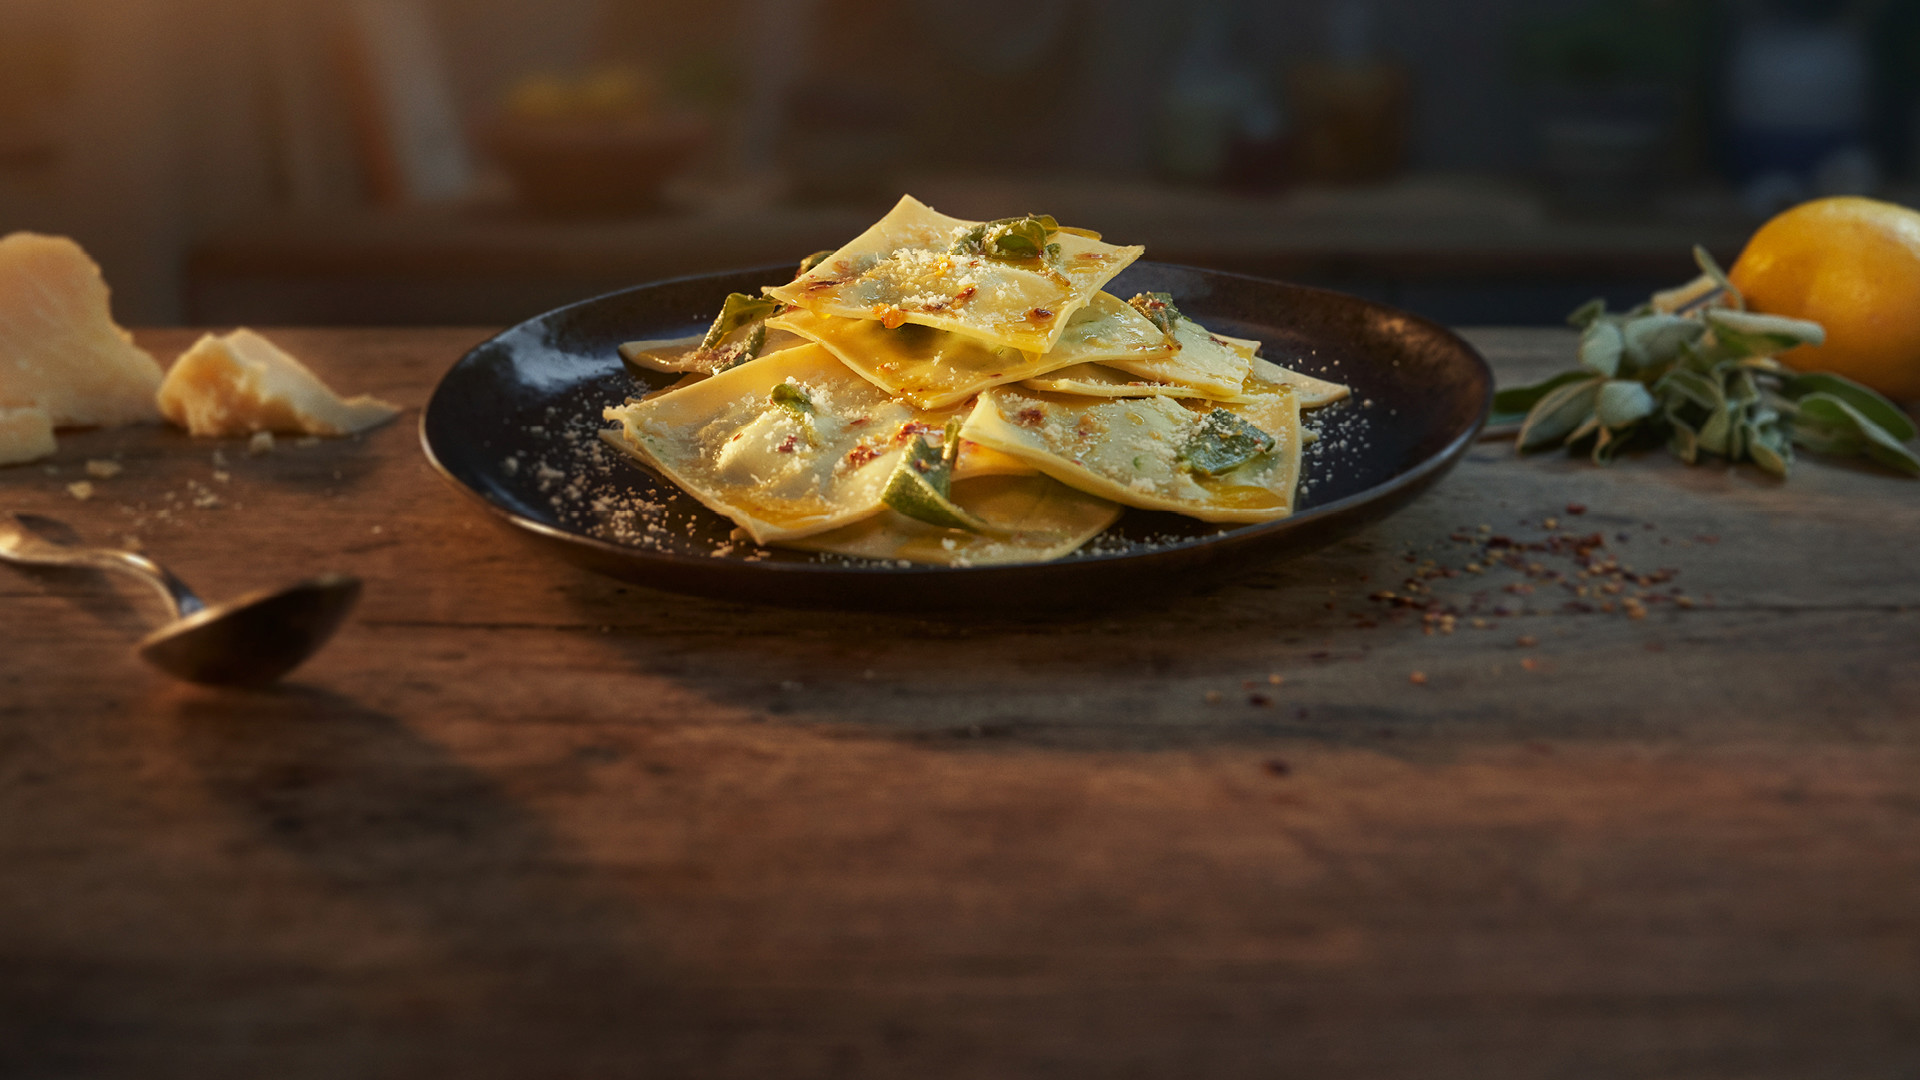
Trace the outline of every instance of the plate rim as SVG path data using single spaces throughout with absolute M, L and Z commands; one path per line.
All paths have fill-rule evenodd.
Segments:
M 1267 522 L 1252 523 L 1150 549 L 1074 556 L 1046 562 L 971 566 L 909 563 L 905 566 L 870 560 L 855 565 L 812 561 L 731 561 L 763 573 L 811 576 L 937 576 L 1036 571 L 1066 563 L 1083 566 L 1139 561 L 1183 551 L 1237 547 L 1276 533 L 1287 533 L 1368 504 L 1382 502 L 1451 468 L 1478 439 L 1490 416 L 1497 383 L 1491 366 L 1479 350 L 1448 326 L 1392 306 L 1344 292 L 1241 273 L 1177 263 L 1142 260 L 1150 265 L 1296 290 L 1359 305 L 1413 323 L 1450 341 L 1485 375 L 1485 391 L 1475 420 L 1439 450 L 1384 482 L 1331 502 Z M 531 316 L 499 331 L 467 350 L 439 377 L 422 408 L 417 426 L 421 448 L 430 466 L 452 486 L 509 525 L 550 541 L 585 547 L 612 558 L 644 561 L 664 568 L 713 568 L 713 558 L 638 548 L 575 532 L 531 517 L 497 502 L 455 475 L 435 450 L 429 428 L 434 409 L 457 371 L 483 349 L 534 324 L 572 310 L 645 289 L 763 272 L 779 273 L 790 269 L 788 262 L 652 280 L 586 297 Z

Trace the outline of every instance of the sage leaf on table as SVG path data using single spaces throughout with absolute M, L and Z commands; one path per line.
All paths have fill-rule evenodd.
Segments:
M 1490 425 L 1518 425 L 1517 446 L 1522 453 L 1557 446 L 1588 453 L 1596 464 L 1605 464 L 1629 443 L 1665 441 L 1671 454 L 1692 465 L 1708 454 L 1732 462 L 1749 461 L 1775 476 L 1787 476 L 1796 446 L 1824 454 L 1859 456 L 1908 475 L 1920 477 L 1920 455 L 1908 444 L 1916 438 L 1916 425 L 1901 409 L 1871 389 L 1832 373 L 1795 373 L 1775 358 L 1794 347 L 1824 343 L 1825 331 L 1818 323 L 1747 311 L 1744 297 L 1704 248 L 1694 248 L 1701 276 L 1625 313 L 1610 313 L 1602 300 L 1591 301 L 1570 314 L 1568 322 L 1581 330 L 1576 367 L 1531 385 L 1501 389 L 1495 396 Z

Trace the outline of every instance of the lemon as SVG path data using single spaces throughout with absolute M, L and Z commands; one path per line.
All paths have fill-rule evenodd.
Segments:
M 1826 328 L 1825 344 L 1794 348 L 1779 359 L 1797 370 L 1834 372 L 1866 385 L 1896 400 L 1920 399 L 1920 212 L 1890 203 L 1860 197 L 1834 197 L 1801 204 L 1772 218 L 1753 235 L 1728 276 L 1754 311 L 1814 321 Z

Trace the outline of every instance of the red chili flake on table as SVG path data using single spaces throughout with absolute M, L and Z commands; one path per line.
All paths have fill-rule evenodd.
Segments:
M 1565 508 L 1565 512 L 1571 515 L 1577 516 L 1586 513 L 1587 509 L 1585 505 L 1577 503 L 1569 503 Z
M 1425 685 L 1428 681 L 1428 676 L 1423 672 L 1415 671 L 1409 674 L 1409 682 L 1414 685 Z
M 1268 707 L 1272 706 L 1272 700 L 1268 695 L 1261 693 L 1253 693 L 1248 695 L 1248 703 L 1253 706 Z
M 1290 775 L 1292 771 L 1290 764 L 1283 759 L 1273 758 L 1264 761 L 1262 767 L 1270 776 L 1283 777 Z

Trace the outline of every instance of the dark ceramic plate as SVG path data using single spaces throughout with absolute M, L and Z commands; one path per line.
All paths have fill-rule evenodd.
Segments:
M 789 266 L 666 281 L 583 301 L 532 319 L 478 346 L 455 365 L 436 388 L 422 417 L 422 438 L 429 459 L 443 474 L 500 518 L 572 560 L 604 573 L 666 589 L 761 602 L 934 610 L 949 607 L 1073 604 L 1130 597 L 1156 587 L 1196 585 L 1195 576 L 1322 546 L 1394 511 L 1432 484 L 1464 454 L 1488 414 L 1493 379 L 1483 359 L 1456 335 L 1431 322 L 1353 297 L 1236 275 L 1143 261 L 1123 272 L 1108 289 L 1124 297 L 1140 291 L 1169 291 L 1184 311 L 1218 332 L 1262 340 L 1269 360 L 1352 386 L 1353 399 L 1314 414 L 1323 436 L 1308 452 L 1298 513 L 1260 525 L 1224 526 L 1130 508 L 1108 533 L 1062 561 L 1010 567 L 952 568 L 853 561 L 732 542 L 732 523 L 597 441 L 602 409 L 642 391 L 617 358 L 622 341 L 698 333 L 728 294 L 787 279 Z

